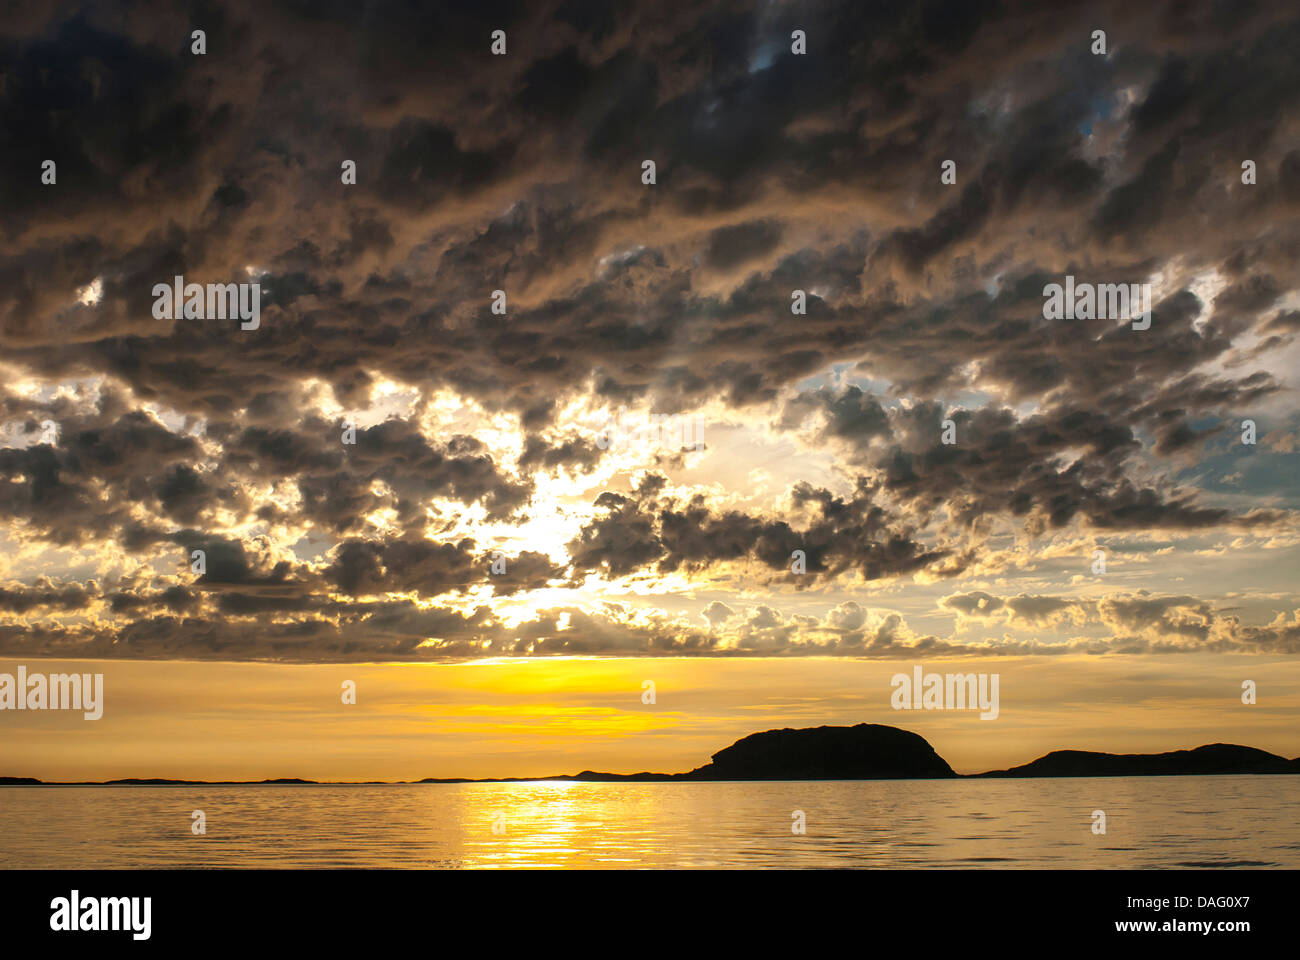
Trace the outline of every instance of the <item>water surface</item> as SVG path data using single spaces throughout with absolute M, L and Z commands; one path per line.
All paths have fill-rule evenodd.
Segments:
M 1300 867 L 1300 776 L 1243 776 L 1009 780 L 714 783 L 566 783 L 201 787 L 0 787 L 0 866 L 7 868 L 356 868 L 467 868 L 522 867 L 614 868 L 766 868 L 841 867 L 900 868 L 1111 868 Z M 206 814 L 206 836 L 191 833 L 193 810 Z M 1092 834 L 1093 810 L 1106 812 L 1106 835 Z M 805 814 L 806 834 L 792 833 L 796 809 Z

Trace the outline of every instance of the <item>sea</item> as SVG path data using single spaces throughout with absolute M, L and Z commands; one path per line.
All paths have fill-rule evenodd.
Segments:
M 983 780 L 624 783 L 544 781 L 502 784 L 0 787 L 0 869 L 436 868 L 722 869 L 851 868 L 1017 869 L 1030 868 L 1300 868 L 1300 775 Z

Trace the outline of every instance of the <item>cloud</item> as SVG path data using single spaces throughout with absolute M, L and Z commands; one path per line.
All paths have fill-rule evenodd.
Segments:
M 194 57 L 179 41 L 193 26 L 181 13 L 34 4 L 0 26 L 0 130 L 17 131 L 0 151 L 0 373 L 0 511 L 5 517 L 4 650 L 43 654 L 343 659 L 608 652 L 891 655 L 950 647 L 909 627 L 901 613 L 847 599 L 845 589 L 954 581 L 943 608 L 968 621 L 1057 631 L 1047 641 L 982 640 L 988 650 L 1131 649 L 1190 644 L 1292 650 L 1289 606 L 1236 623 L 1192 590 L 1181 601 L 1054 599 L 1040 583 L 998 598 L 965 581 L 1007 552 L 993 538 L 1013 535 L 1025 564 L 1055 535 L 1190 537 L 1293 529 L 1295 276 L 1300 200 L 1293 59 L 1300 23 L 1291 4 L 1190 5 L 1177 21 L 1133 3 L 1105 8 L 1111 55 L 1088 52 L 1092 15 L 1017 2 L 932 5 L 589 4 L 555 0 L 427 9 L 380 1 L 360 20 L 340 7 L 234 2 L 207 17 L 208 54 Z M 600 449 L 592 423 L 617 406 L 710 418 L 719 427 L 701 452 Z M 1147 331 L 1107 319 L 1045 320 L 1042 289 L 1069 274 L 1092 283 L 1151 283 L 1156 299 Z M 152 287 L 181 274 L 190 282 L 259 282 L 262 324 L 152 315 Z M 642 599 L 626 619 L 591 612 L 602 591 L 734 579 L 754 579 L 688 623 Z M 831 615 L 780 609 L 786 592 L 826 595 Z M 1244 479 L 1229 492 L 1196 473 L 1210 462 Z M 1234 441 L 1248 415 L 1266 441 L 1249 450 Z M 1064 639 L 1081 617 L 1112 637 Z M 510 54 L 493 58 L 485 38 L 505 28 Z M 795 26 L 811 37 L 806 57 L 788 50 Z M 40 185 L 41 162 L 54 158 L 58 183 Z M 192 550 L 207 551 L 207 573 L 189 572 Z M 807 292 L 807 313 L 790 312 L 792 290 Z M 1257 183 L 1241 183 L 1242 160 L 1257 162 Z M 940 163 L 952 159 L 958 183 L 940 182 Z M 760 494 L 731 473 L 769 478 Z M 640 182 L 643 161 L 655 160 L 657 183 Z M 356 184 L 341 181 L 342 161 L 356 162 Z

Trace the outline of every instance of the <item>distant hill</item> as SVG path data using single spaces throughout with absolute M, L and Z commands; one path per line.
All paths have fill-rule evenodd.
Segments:
M 1027 764 L 1002 771 L 993 771 L 978 775 L 982 777 L 1088 777 L 1269 774 L 1300 773 L 1300 759 L 1291 760 L 1254 748 L 1230 744 L 1217 743 L 1196 748 L 1156 754 L 1136 754 L 1120 755 L 1096 752 L 1074 751 L 1054 751 Z
M 81 782 L 48 782 L 32 778 L 0 777 L 0 786 L 7 785 L 78 786 L 239 786 L 262 785 L 291 785 L 295 784 L 316 785 L 329 785 L 316 781 L 293 778 L 282 778 L 257 781 L 209 781 L 157 778 L 126 778 L 107 781 Z
M 157 778 L 130 778 L 107 781 L 103 785 L 186 785 L 200 783 L 211 785 L 243 785 L 258 784 L 277 785 L 300 784 L 314 784 L 319 782 L 294 778 L 281 778 L 246 782 L 224 781 L 193 781 Z
M 922 736 L 889 725 L 866 724 L 777 729 L 751 734 L 712 755 L 710 763 L 685 773 L 650 773 L 622 774 L 587 771 L 574 775 L 480 779 L 454 778 L 425 778 L 417 783 L 525 782 L 543 780 L 594 782 L 667 782 L 700 781 L 944 779 L 960 777 Z M 1300 774 L 1300 758 L 1291 760 L 1250 747 L 1222 743 L 1160 754 L 1123 755 L 1069 750 L 1051 752 L 1023 766 L 967 776 L 977 778 L 1021 778 L 1265 774 Z M 78 784 L 123 786 L 332 785 L 295 777 L 250 782 L 130 779 Z M 30 778 L 0 777 L 0 785 L 57 785 Z
M 850 727 L 788 728 L 753 734 L 714 754 L 711 763 L 683 775 L 681 779 L 698 780 L 852 780 L 952 778 L 958 776 L 922 736 L 895 727 L 863 723 Z

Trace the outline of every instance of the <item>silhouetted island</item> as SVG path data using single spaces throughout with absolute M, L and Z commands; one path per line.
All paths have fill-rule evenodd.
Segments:
M 1025 765 L 976 775 L 982 777 L 1085 777 L 1272 774 L 1300 773 L 1300 758 L 1289 760 L 1258 749 L 1230 744 L 1217 743 L 1196 748 L 1156 754 L 1136 754 L 1118 755 L 1105 753 L 1067 750 L 1052 752 Z
M 712 755 L 711 763 L 683 775 L 683 779 L 700 780 L 827 780 L 952 778 L 958 776 L 925 739 L 917 734 L 894 727 L 864 723 L 850 727 L 789 728 L 753 734 Z
M 501 778 L 424 778 L 416 783 L 461 783 L 526 782 L 544 780 L 592 782 L 683 782 L 690 781 L 845 780 L 1149 776 L 1269 774 L 1300 774 L 1300 758 L 1291 760 L 1254 748 L 1222 743 L 1160 754 L 1125 755 L 1069 750 L 1052 752 L 1027 764 L 1005 770 L 968 775 L 958 775 L 921 735 L 890 726 L 864 723 L 849 727 L 784 728 L 752 734 L 713 754 L 710 763 L 682 774 L 649 773 L 621 774 L 586 771 L 573 775 Z M 141 786 L 350 785 L 289 778 L 255 781 L 205 781 L 158 779 L 125 779 L 87 783 L 50 783 L 30 778 L 0 777 L 0 785 L 77 786 Z

